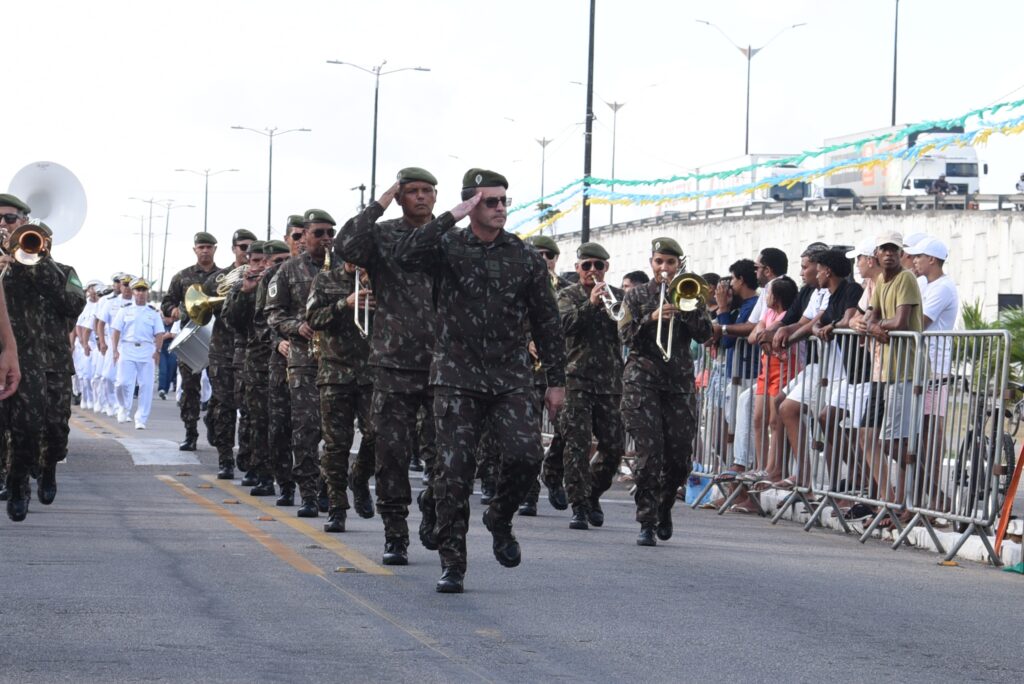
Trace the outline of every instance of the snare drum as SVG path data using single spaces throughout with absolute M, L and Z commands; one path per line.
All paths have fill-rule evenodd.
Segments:
M 169 352 L 175 354 L 179 361 L 194 372 L 199 372 L 208 366 L 208 354 L 213 325 L 212 321 L 204 326 L 198 326 L 195 322 L 190 322 L 181 328 L 181 333 L 170 343 Z

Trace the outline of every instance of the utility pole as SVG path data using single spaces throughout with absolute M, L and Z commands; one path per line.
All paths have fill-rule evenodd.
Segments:
M 591 175 L 593 119 L 594 63 L 595 24 L 596 0 L 590 0 L 589 39 L 588 62 L 588 73 L 586 97 L 586 110 L 585 127 L 583 200 L 581 226 L 581 242 L 590 242 L 590 209 L 588 202 L 589 179 Z

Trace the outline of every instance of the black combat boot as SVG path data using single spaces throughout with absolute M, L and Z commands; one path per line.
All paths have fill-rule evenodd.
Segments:
M 552 485 L 547 485 L 549 503 L 557 510 L 566 510 L 569 504 L 568 503 L 567 493 L 561 483 L 557 483 Z
M 55 474 L 56 464 L 44 466 L 37 484 L 37 496 L 41 504 L 45 505 L 49 505 L 54 501 L 57 491 L 57 484 Z
M 410 462 L 409 470 L 415 472 L 424 472 L 424 464 L 421 458 L 417 455 L 413 455 Z
M 323 528 L 325 532 L 334 533 L 340 533 L 345 532 L 346 513 L 345 509 L 335 507 L 330 509 L 329 513 L 328 522 L 324 524 Z
M 276 506 L 289 507 L 295 505 L 295 486 L 294 482 L 288 482 L 281 485 L 281 493 L 279 497 L 276 501 Z
M 570 529 L 581 530 L 585 530 L 589 529 L 588 516 L 588 508 L 584 505 L 578 505 L 574 506 L 571 520 L 569 524 Z
M 655 525 L 650 523 L 643 523 L 641 526 L 641 530 L 636 541 L 637 545 L 642 546 L 657 546 L 657 541 L 655 538 Z
M 255 471 L 251 471 L 246 472 L 240 483 L 242 487 L 243 486 L 248 487 L 253 487 L 260 483 Z
M 504 567 L 517 567 L 521 562 L 521 549 L 511 530 L 511 522 L 497 520 L 491 508 L 486 508 L 483 514 L 483 522 L 485 526 L 492 534 L 492 549 L 497 561 Z
M 423 546 L 428 550 L 434 551 L 438 549 L 438 542 L 435 531 L 436 521 L 436 511 L 432 504 L 433 501 L 425 502 L 427 491 L 423 489 L 417 496 L 417 504 L 422 515 L 419 527 L 419 537 Z
M 259 481 L 249 492 L 251 496 L 274 496 L 276 493 L 273 479 L 269 478 Z
M 408 551 L 407 553 L 408 541 L 406 538 L 395 538 L 391 539 L 386 539 L 384 552 L 382 560 L 382 565 L 408 565 Z
M 604 516 L 603 509 L 601 508 L 598 495 L 593 495 L 590 500 L 590 505 L 587 513 L 587 517 L 590 524 L 595 527 L 599 527 L 603 526 L 604 520 Z
M 232 465 L 222 465 L 217 474 L 217 479 L 222 480 L 232 480 L 234 477 L 234 469 Z
M 520 516 L 533 517 L 537 516 L 537 502 L 531 499 L 527 499 L 518 507 L 518 513 Z
M 297 517 L 311 518 L 315 518 L 319 516 L 319 508 L 316 496 L 311 496 L 302 498 L 302 504 L 296 513 Z
M 439 593 L 463 593 L 464 589 L 464 573 L 460 568 L 454 567 L 445 567 L 439 580 L 436 585 L 436 591 Z
M 663 541 L 667 541 L 672 537 L 673 531 L 673 525 L 671 513 L 671 508 L 659 512 L 659 519 L 656 528 L 656 534 L 658 538 Z
M 358 483 L 353 480 L 348 484 L 353 494 L 353 508 L 361 518 L 369 519 L 374 517 L 374 508 L 372 499 L 367 482 Z
M 23 521 L 27 515 L 31 491 L 27 482 L 20 484 L 21 485 L 8 482 L 9 496 L 7 503 L 7 513 L 10 519 L 15 522 Z
M 198 431 L 190 431 L 186 433 L 185 440 L 179 443 L 179 451 L 196 451 L 197 449 Z

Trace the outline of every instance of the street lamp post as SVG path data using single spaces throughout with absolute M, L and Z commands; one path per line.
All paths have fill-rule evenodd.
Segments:
M 173 200 L 169 200 L 164 204 L 160 204 L 166 209 L 165 220 L 165 231 L 161 267 L 159 292 L 163 292 L 167 250 L 167 246 L 169 231 L 169 225 L 171 210 L 175 208 L 194 208 L 194 205 L 189 204 L 185 205 L 174 205 Z
M 278 131 L 276 127 L 268 127 L 262 130 L 236 125 L 230 127 L 233 129 L 250 131 L 267 137 L 269 142 L 268 167 L 268 192 L 267 215 L 267 240 L 271 240 L 272 222 L 272 182 L 273 160 L 273 143 L 274 137 L 279 137 L 288 133 L 295 132 L 311 132 L 310 128 L 298 128 Z
M 546 147 L 554 140 L 545 138 L 541 138 L 536 140 L 542 149 L 541 179 L 540 186 L 540 192 L 541 202 L 542 204 L 545 193 L 545 175 L 546 153 Z
M 145 238 L 146 234 L 145 227 L 146 214 L 138 215 L 130 215 L 124 214 L 120 217 L 134 219 L 138 219 L 140 223 L 140 276 L 145 278 Z M 152 204 L 151 204 L 150 221 L 152 221 Z M 128 199 L 139 199 L 132 197 Z M 152 200 L 148 200 L 150 204 Z
M 893 60 L 892 99 L 891 127 L 896 125 L 896 109 L 897 87 L 897 67 L 898 45 L 899 2 L 899 0 L 895 0 L 894 38 Z
M 204 219 L 203 228 L 204 232 L 208 231 L 208 199 L 209 177 L 218 175 L 222 173 L 231 172 L 238 172 L 238 169 L 224 169 L 216 171 L 212 171 L 208 168 L 200 171 L 191 169 L 177 168 L 175 172 L 185 172 L 204 177 Z
M 382 71 L 388 60 L 383 60 L 381 64 L 368 68 L 355 64 L 338 60 L 327 60 L 327 64 L 346 65 L 361 70 L 374 76 L 375 80 L 373 121 L 370 193 L 371 201 L 376 198 L 375 185 L 375 180 L 377 153 L 379 89 L 380 77 L 386 75 L 409 70 L 429 72 L 430 68 L 420 67 L 405 67 Z
M 611 178 L 614 182 L 615 176 L 616 144 L 617 136 L 617 112 L 626 104 L 618 102 L 605 102 L 613 112 L 613 137 L 612 146 L 611 169 Z M 614 225 L 614 202 L 609 204 L 609 225 Z M 610 187 L 610 191 L 614 193 L 614 183 Z
M 586 87 L 586 110 L 584 144 L 583 192 L 581 214 L 581 243 L 590 242 L 590 207 L 588 203 L 591 171 L 592 151 L 592 136 L 594 115 L 593 110 L 595 33 L 596 0 L 591 0 L 589 11 L 588 56 L 588 75 Z
M 752 59 L 760 52 L 784 33 L 790 30 L 807 25 L 806 23 L 799 23 L 783 28 L 762 46 L 754 49 L 749 44 L 745 47 L 740 46 L 728 36 L 720 26 L 705 20 L 695 20 L 716 29 L 738 50 L 743 54 L 747 62 L 746 95 L 745 135 L 744 152 L 745 156 L 749 154 L 750 97 L 751 65 Z

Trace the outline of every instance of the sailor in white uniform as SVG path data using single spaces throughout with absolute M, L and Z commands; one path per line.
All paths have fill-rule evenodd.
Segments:
M 86 411 L 92 408 L 95 400 L 92 381 L 93 375 L 93 359 L 100 357 L 97 351 L 96 337 L 93 331 L 93 322 L 99 301 L 98 293 L 104 284 L 100 281 L 92 280 L 87 283 L 85 289 L 87 297 L 87 302 L 76 322 L 75 331 L 75 340 L 73 357 L 75 370 L 75 375 L 81 395 L 81 408 Z
M 151 408 L 155 375 L 155 368 L 164 334 L 164 327 L 160 314 L 147 304 L 149 285 L 143 278 L 136 278 L 130 284 L 132 299 L 131 305 L 119 309 L 111 325 L 115 361 L 117 369 L 116 378 L 116 391 L 120 405 L 118 415 L 119 422 L 127 422 L 129 419 L 135 386 L 139 387 L 138 406 L 134 415 L 135 429 L 145 429 Z

